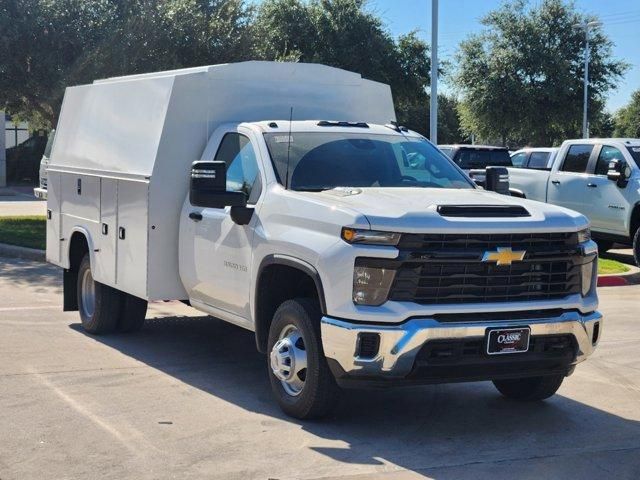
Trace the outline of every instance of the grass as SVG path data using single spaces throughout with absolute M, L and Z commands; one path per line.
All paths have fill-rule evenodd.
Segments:
M 0 217 L 0 243 L 8 244 L 44 250 L 46 247 L 46 217 L 42 216 L 11 216 L 7 217 Z
M 629 267 L 622 263 L 615 260 L 600 258 L 598 260 L 598 274 L 610 274 L 623 273 L 629 271 Z

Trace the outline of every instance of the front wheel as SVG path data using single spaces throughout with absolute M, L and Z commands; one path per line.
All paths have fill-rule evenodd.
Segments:
M 82 260 L 78 272 L 77 295 L 78 308 L 84 330 L 89 333 L 98 335 L 110 333 L 115 331 L 120 313 L 121 303 L 121 298 L 118 291 L 93 279 L 90 264 L 89 254 L 87 253 Z
M 501 394 L 508 398 L 521 401 L 539 401 L 550 397 L 555 394 L 561 385 L 564 379 L 564 375 L 549 375 L 551 376 L 534 377 L 518 379 L 498 380 L 494 380 L 493 384 Z
M 286 301 L 276 310 L 269 332 L 268 349 L 269 376 L 273 392 L 279 405 L 286 414 L 301 419 L 317 418 L 326 414 L 335 403 L 338 393 L 338 388 L 328 366 L 322 350 L 319 325 L 321 314 L 316 302 L 306 298 L 299 298 Z

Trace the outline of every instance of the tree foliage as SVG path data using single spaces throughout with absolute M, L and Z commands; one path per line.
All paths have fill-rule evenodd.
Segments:
M 377 16 L 365 8 L 367 0 L 266 0 L 257 8 L 245 0 L 5 0 L 0 5 L 0 106 L 37 126 L 48 127 L 55 125 L 66 86 L 88 83 L 97 78 L 253 59 L 285 61 L 317 62 L 361 73 L 364 77 L 392 85 L 399 122 L 422 132 L 428 131 L 429 47 L 414 32 L 393 40 Z M 457 138 L 459 126 L 454 104 L 443 98 L 441 118 L 450 123 L 440 128 Z
M 458 59 L 459 68 L 456 77 L 456 82 L 462 93 L 461 116 L 462 127 L 466 132 L 487 138 L 500 138 L 505 144 L 514 141 L 541 146 L 552 145 L 564 139 L 579 136 L 582 122 L 584 57 L 585 33 L 573 25 L 595 19 L 577 11 L 573 4 L 560 0 L 543 0 L 539 7 L 531 8 L 526 0 L 516 0 L 504 4 L 481 20 L 487 29 L 461 43 Z M 612 43 L 598 27 L 590 31 L 589 108 L 591 120 L 601 117 L 606 93 L 614 86 L 627 68 L 625 63 L 612 58 Z
M 629 103 L 624 107 L 618 110 L 615 115 L 614 120 L 615 129 L 614 130 L 614 135 L 619 137 L 640 138 L 640 90 L 636 90 L 632 95 Z

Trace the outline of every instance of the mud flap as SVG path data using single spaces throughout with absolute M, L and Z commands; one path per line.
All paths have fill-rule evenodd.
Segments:
M 78 311 L 77 292 L 77 280 L 78 276 L 77 271 L 73 271 L 68 269 L 63 269 L 63 311 Z

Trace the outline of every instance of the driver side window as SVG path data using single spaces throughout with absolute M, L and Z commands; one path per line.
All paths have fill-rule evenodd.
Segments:
M 261 192 L 261 183 L 255 151 L 250 141 L 245 135 L 235 133 L 227 133 L 224 137 L 215 156 L 215 161 L 224 161 L 227 167 L 227 191 L 239 191 L 244 192 L 247 196 L 247 203 L 251 204 L 256 202 Z

